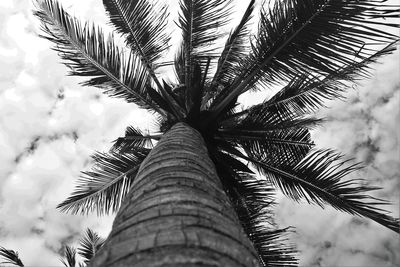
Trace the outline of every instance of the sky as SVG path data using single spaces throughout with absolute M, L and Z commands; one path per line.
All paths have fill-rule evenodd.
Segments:
M 111 145 L 111 141 L 122 135 L 127 125 L 140 125 L 143 129 L 155 127 L 149 114 L 121 100 L 108 98 L 95 88 L 79 86 L 80 78 L 66 76 L 67 71 L 47 40 L 39 38 L 39 24 L 32 14 L 33 4 L 28 0 L 0 0 L 0 216 L 0 246 L 18 251 L 26 266 L 62 266 L 59 257 L 64 245 L 75 245 L 88 226 L 105 238 L 110 230 L 113 217 L 80 216 L 60 213 L 55 207 L 70 194 L 81 171 L 90 168 L 90 155 L 95 151 L 107 151 Z M 395 217 L 399 217 L 400 135 L 398 124 L 400 120 L 400 78 L 399 52 L 397 51 L 374 66 L 372 78 L 353 85 L 346 94 L 346 101 L 332 101 L 317 115 L 326 117 L 327 121 L 322 128 L 315 130 L 312 134 L 319 148 L 333 148 L 364 163 L 365 169 L 353 174 L 352 178 L 363 178 L 383 188 L 374 195 L 389 200 L 394 204 L 386 207 Z M 296 232 L 290 235 L 291 241 L 297 244 L 300 251 L 300 266 L 353 267 L 392 267 L 400 265 L 400 241 L 398 235 L 371 221 L 341 213 L 331 208 L 324 209 L 304 203 L 298 204 L 279 196 L 279 203 L 276 209 L 276 219 L 280 226 L 296 226 Z M 62 0 L 64 7 L 77 17 L 93 21 L 107 28 L 107 20 L 100 0 Z M 249 2 L 235 0 L 234 24 Z M 254 103 L 260 97 L 250 96 L 242 100 L 244 104 Z M 171 13 L 176 12 L 176 1 L 171 1 Z M 175 29 L 173 36 L 178 38 L 180 33 Z

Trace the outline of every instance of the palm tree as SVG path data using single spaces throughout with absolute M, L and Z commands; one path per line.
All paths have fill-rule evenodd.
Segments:
M 291 199 L 324 206 L 330 205 L 341 211 L 371 219 L 395 232 L 399 232 L 399 222 L 378 206 L 388 203 L 367 194 L 377 188 L 345 176 L 361 168 L 360 164 L 353 163 L 332 150 L 317 150 L 309 132 L 323 121 L 313 116 L 326 99 L 340 98 L 350 84 L 358 79 L 367 77 L 370 64 L 395 50 L 398 37 L 388 32 L 387 28 L 400 26 L 391 21 L 399 16 L 399 8 L 382 0 L 285 0 L 262 3 L 257 31 L 253 36 L 249 27 L 255 8 L 255 0 L 251 0 L 236 28 L 231 31 L 220 54 L 216 46 L 223 36 L 218 29 L 228 23 L 231 0 L 180 0 L 180 14 L 177 23 L 182 32 L 182 40 L 173 62 L 162 62 L 161 58 L 168 50 L 169 44 L 167 7 L 147 0 L 102 0 L 116 33 L 106 36 L 99 27 L 89 23 L 83 23 L 68 14 L 57 1 L 39 0 L 35 14 L 42 22 L 42 29 L 73 75 L 89 77 L 82 85 L 98 87 L 110 96 L 122 98 L 152 113 L 159 126 L 158 132 L 146 134 L 135 126 L 129 126 L 123 137 L 118 138 L 109 153 L 95 153 L 93 170 L 84 172 L 71 196 L 59 205 L 60 210 L 83 214 L 94 211 L 100 214 L 117 212 L 112 230 L 103 247 L 88 265 L 90 266 L 296 266 L 293 246 L 283 244 L 283 235 L 288 229 L 278 229 L 274 226 L 271 212 L 274 202 L 274 190 L 280 190 Z M 281 88 L 276 94 L 249 108 L 239 108 L 238 96 L 267 88 Z M 166 80 L 161 78 L 160 69 L 173 65 L 177 77 Z M 125 44 L 123 48 L 114 41 L 114 34 L 123 37 Z M 263 177 L 257 178 L 255 170 Z

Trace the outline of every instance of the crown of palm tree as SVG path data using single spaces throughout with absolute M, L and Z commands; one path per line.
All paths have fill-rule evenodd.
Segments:
M 272 231 L 264 222 L 270 218 L 270 206 L 273 202 L 273 189 L 280 189 L 286 196 L 297 201 L 304 200 L 321 206 L 330 205 L 339 210 L 369 218 L 399 233 L 399 222 L 377 206 L 388 202 L 367 195 L 370 191 L 378 189 L 362 182 L 342 178 L 361 167 L 333 151 L 315 149 L 309 131 L 322 121 L 312 115 L 322 106 L 325 100 L 340 98 L 350 83 L 368 75 L 368 65 L 394 50 L 399 37 L 386 31 L 386 27 L 399 27 L 391 21 L 399 16 L 399 7 L 389 4 L 384 0 L 286 0 L 262 3 L 257 32 L 252 36 L 249 25 L 255 9 L 255 0 L 251 0 L 238 25 L 230 33 L 220 54 L 216 55 L 213 44 L 224 36 L 217 30 L 228 22 L 231 1 L 215 0 L 180 0 L 180 12 L 177 24 L 182 31 L 182 40 L 174 61 L 176 79 L 172 82 L 161 79 L 159 68 L 164 65 L 160 60 L 169 48 L 169 39 L 167 23 L 168 13 L 166 6 L 155 5 L 148 1 L 102 0 L 117 35 L 124 37 L 126 47 L 122 48 L 114 42 L 113 35 L 105 36 L 100 28 L 90 23 L 82 23 L 70 15 L 55 1 L 40 0 L 35 14 L 40 18 L 45 37 L 54 43 L 54 47 L 69 68 L 71 75 L 90 77 L 81 84 L 98 87 L 110 96 L 122 98 L 154 114 L 159 126 L 159 133 L 145 134 L 134 126 L 129 126 L 123 137 L 118 138 L 109 153 L 97 153 L 92 157 L 95 163 L 92 170 L 84 172 L 71 196 L 58 206 L 61 210 L 76 213 L 95 211 L 101 214 L 118 210 L 134 179 L 140 165 L 158 139 L 176 123 L 183 122 L 198 130 L 204 138 L 211 158 L 215 164 L 220 178 L 250 238 L 254 243 L 264 261 L 286 260 L 287 265 L 293 263 L 291 256 L 283 250 L 274 254 L 267 241 L 278 238 L 283 230 Z M 248 91 L 263 90 L 280 86 L 278 93 L 258 104 L 243 110 L 238 108 L 238 97 Z M 248 166 L 254 167 L 264 178 L 258 179 Z

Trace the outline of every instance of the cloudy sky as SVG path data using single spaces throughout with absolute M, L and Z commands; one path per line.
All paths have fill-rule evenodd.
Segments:
M 149 115 L 120 100 L 107 98 L 96 89 L 78 86 L 80 79 L 66 76 L 67 71 L 47 41 L 39 38 L 38 22 L 32 15 L 33 4 L 28 0 L 0 0 L 0 208 L 0 246 L 18 250 L 26 266 L 60 266 L 59 254 L 64 244 L 75 244 L 86 228 L 91 227 L 103 236 L 108 235 L 113 217 L 77 216 L 59 213 L 54 207 L 69 195 L 80 172 L 89 167 L 89 157 L 93 151 L 106 151 L 110 146 L 110 142 L 123 133 L 126 125 L 139 124 L 145 129 L 153 126 Z M 313 132 L 317 144 L 323 148 L 334 148 L 365 163 L 366 168 L 354 174 L 354 178 L 364 178 L 384 188 L 375 195 L 392 201 L 394 205 L 387 207 L 395 217 L 399 217 L 399 177 L 400 173 L 399 156 L 399 106 L 400 101 L 399 56 L 398 51 L 375 66 L 374 77 L 350 88 L 346 101 L 328 102 L 329 108 L 321 111 L 320 115 L 328 119 L 324 127 Z M 298 229 L 291 237 L 301 251 L 301 266 L 357 267 L 376 266 L 400 266 L 400 244 L 398 236 L 374 222 L 339 213 L 329 208 L 322 210 L 318 207 L 297 204 L 283 198 L 277 208 L 277 221 L 283 226 L 293 225 Z M 61 0 L 67 10 L 79 17 L 95 21 L 102 25 L 107 22 L 100 0 Z M 236 0 L 236 10 L 243 10 L 248 1 Z M 243 100 L 251 102 L 255 97 Z

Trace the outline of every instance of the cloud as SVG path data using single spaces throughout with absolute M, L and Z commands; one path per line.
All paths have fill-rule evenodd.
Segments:
M 374 196 L 391 201 L 393 205 L 382 207 L 392 212 L 393 217 L 399 217 L 400 168 L 399 163 L 399 138 L 398 121 L 400 121 L 399 110 L 400 82 L 396 73 L 400 73 L 398 62 L 399 51 L 392 55 L 385 58 L 382 64 L 375 65 L 376 69 L 370 80 L 364 80 L 355 87 L 347 92 L 345 101 L 332 101 L 328 103 L 329 108 L 321 111 L 316 115 L 328 118 L 323 127 L 312 132 L 312 134 L 319 148 L 332 148 L 343 153 L 349 158 L 354 157 L 356 162 L 362 162 L 365 168 L 358 172 L 353 174 L 351 178 L 361 178 L 366 180 L 372 185 L 384 188 L 374 192 Z M 372 221 L 344 214 L 331 208 L 323 210 L 318 207 L 297 204 L 282 198 L 277 210 L 277 219 L 280 224 L 296 226 L 297 232 L 293 239 L 298 245 L 300 252 L 301 266 L 352 266 L 356 267 L 389 266 L 398 266 L 400 262 L 399 254 L 400 242 L 397 235 Z
M 103 151 L 108 149 L 112 140 L 123 134 L 125 127 L 129 125 L 141 125 L 144 129 L 153 127 L 150 115 L 118 99 L 112 99 L 102 95 L 99 89 L 79 86 L 80 78 L 66 76 L 67 71 L 54 51 L 50 50 L 50 43 L 38 37 L 38 21 L 33 17 L 31 0 L 0 0 L 0 88 L 0 245 L 17 250 L 27 265 L 46 266 L 60 266 L 58 258 L 63 245 L 76 243 L 86 227 L 91 227 L 104 236 L 108 235 L 113 217 L 77 216 L 61 213 L 54 207 L 70 194 L 80 171 L 87 169 L 90 154 L 96 150 Z M 398 217 L 399 197 L 399 133 L 397 125 L 399 119 L 399 86 L 397 54 L 386 59 L 374 74 L 375 78 L 358 86 L 356 90 L 350 90 L 347 102 L 329 102 L 331 108 L 320 113 L 329 119 L 323 128 L 313 133 L 319 147 L 332 147 L 367 164 L 367 168 L 357 175 L 385 188 L 377 195 L 395 202 L 390 208 Z M 292 236 L 302 251 L 301 262 L 304 266 L 373 266 L 394 266 L 399 263 L 399 242 L 396 236 L 372 222 L 354 218 L 331 209 L 322 210 L 317 207 L 295 204 L 283 198 L 277 208 L 278 221 L 282 226 L 293 225 L 297 227 L 297 234 Z M 63 4 L 73 14 L 84 19 L 94 21 L 106 28 L 106 16 L 99 0 L 64 0 Z M 178 43 L 180 36 L 179 31 L 175 31 L 173 40 Z M 242 12 L 245 6 L 235 5 L 236 12 Z M 245 104 L 250 104 L 254 99 L 245 99 Z M 235 15 L 236 22 L 240 17 Z

